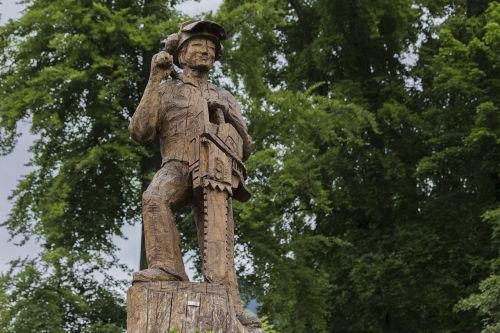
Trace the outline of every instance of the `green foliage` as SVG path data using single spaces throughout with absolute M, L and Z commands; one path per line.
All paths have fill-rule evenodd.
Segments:
M 99 267 L 88 266 L 77 269 L 73 267 L 63 269 L 57 272 L 49 272 L 52 268 L 49 264 L 39 265 L 34 260 L 24 261 L 17 261 L 13 265 L 9 273 L 1 276 L 0 280 L 2 300 L 0 304 L 0 332 L 36 332 L 41 330 L 51 332 L 122 332 L 124 328 L 125 308 L 123 297 L 116 290 L 124 285 L 112 280 L 109 275 L 105 275 L 102 282 L 97 282 L 93 275 Z
M 487 9 L 483 2 L 417 1 L 253 1 L 226 0 L 215 18 L 227 26 L 232 36 L 227 46 L 224 69 L 242 92 L 242 101 L 258 151 L 248 161 L 253 197 L 249 203 L 237 206 L 238 233 L 244 255 L 254 263 L 252 270 L 242 270 L 247 297 L 257 297 L 261 305 L 259 312 L 266 315 L 284 332 L 461 332 L 480 330 L 481 320 L 475 311 L 453 312 L 454 305 L 472 293 L 495 267 L 499 244 L 491 241 L 492 226 L 483 222 L 480 216 L 500 202 L 498 95 L 498 3 L 494 0 Z M 408 65 L 413 57 L 417 64 Z
M 141 148 L 130 140 L 127 129 L 128 119 L 135 108 L 146 82 L 151 56 L 158 49 L 161 38 L 178 27 L 179 17 L 170 9 L 177 1 L 118 1 L 33 0 L 25 2 L 26 10 L 19 20 L 10 22 L 0 28 L 0 152 L 7 153 L 14 147 L 19 122 L 27 120 L 36 139 L 33 148 L 32 171 L 21 180 L 12 196 L 14 206 L 8 218 L 3 224 L 17 240 L 36 239 L 43 250 L 40 254 L 31 254 L 30 259 L 16 262 L 0 281 L 2 298 L 0 324 L 1 332 L 119 332 L 125 328 L 125 310 L 122 281 L 114 281 L 108 273 L 110 269 L 123 269 L 115 257 L 114 236 L 121 236 L 121 227 L 126 223 L 134 223 L 139 218 L 140 188 L 144 170 L 139 166 L 148 156 L 149 150 Z
M 479 293 L 474 293 L 467 298 L 460 301 L 455 308 L 458 311 L 476 310 L 482 318 L 482 333 L 494 333 L 500 331 L 500 277 L 499 273 L 500 261 L 500 257 L 497 257 L 495 261 L 492 262 L 492 271 L 495 272 L 482 281 L 479 286 Z M 493 227 L 493 239 L 497 246 L 500 244 L 500 209 L 498 208 L 486 212 L 483 216 L 483 219 Z
M 500 275 L 492 275 L 480 283 L 479 290 L 480 288 L 480 293 L 474 294 L 458 303 L 456 310 L 477 310 L 481 316 L 485 318 L 482 322 L 483 327 L 481 331 L 483 333 L 494 333 L 500 330 Z
M 281 333 L 277 330 L 276 330 L 274 325 L 270 324 L 267 317 L 265 316 L 261 318 L 262 326 L 262 327 L 266 333 Z

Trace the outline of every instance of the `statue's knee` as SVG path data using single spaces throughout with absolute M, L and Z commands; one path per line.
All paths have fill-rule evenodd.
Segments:
M 175 186 L 178 184 L 164 184 L 160 192 L 155 188 L 149 188 L 143 193 L 142 200 L 143 206 L 156 206 L 163 205 L 168 208 L 176 206 L 180 201 L 181 203 L 186 195 L 184 187 Z
M 145 191 L 142 196 L 142 200 L 143 206 L 150 205 L 159 205 L 163 200 L 162 196 L 154 191 L 148 189 L 148 190 Z

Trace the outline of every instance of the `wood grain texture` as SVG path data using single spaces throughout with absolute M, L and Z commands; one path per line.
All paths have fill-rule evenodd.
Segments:
M 130 287 L 127 294 L 127 308 L 127 333 L 167 333 L 175 329 L 179 333 L 205 332 L 209 330 L 215 333 L 263 333 L 262 329 L 248 329 L 240 324 L 236 316 L 232 302 L 227 286 L 220 284 L 181 282 L 174 281 L 170 282 L 151 282 L 137 283 Z

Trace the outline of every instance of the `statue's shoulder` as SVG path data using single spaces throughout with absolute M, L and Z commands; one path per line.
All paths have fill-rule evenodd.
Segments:
M 219 87 L 215 85 L 212 83 L 210 83 L 210 88 L 216 91 L 219 97 L 220 98 L 224 100 L 228 101 L 231 106 L 236 105 L 239 103 L 231 92 L 221 87 Z
M 177 78 L 168 78 L 167 80 L 163 80 L 160 85 L 161 89 L 171 89 L 176 86 L 183 84 L 183 82 Z
M 163 94 L 171 94 L 178 90 L 180 86 L 184 84 L 182 81 L 177 78 L 169 78 L 169 79 L 162 81 L 160 85 L 160 93 Z

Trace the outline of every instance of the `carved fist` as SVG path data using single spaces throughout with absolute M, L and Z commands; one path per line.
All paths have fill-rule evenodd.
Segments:
M 160 80 L 169 75 L 172 69 L 173 59 L 172 55 L 164 51 L 161 51 L 153 56 L 151 64 L 151 76 L 153 79 Z

